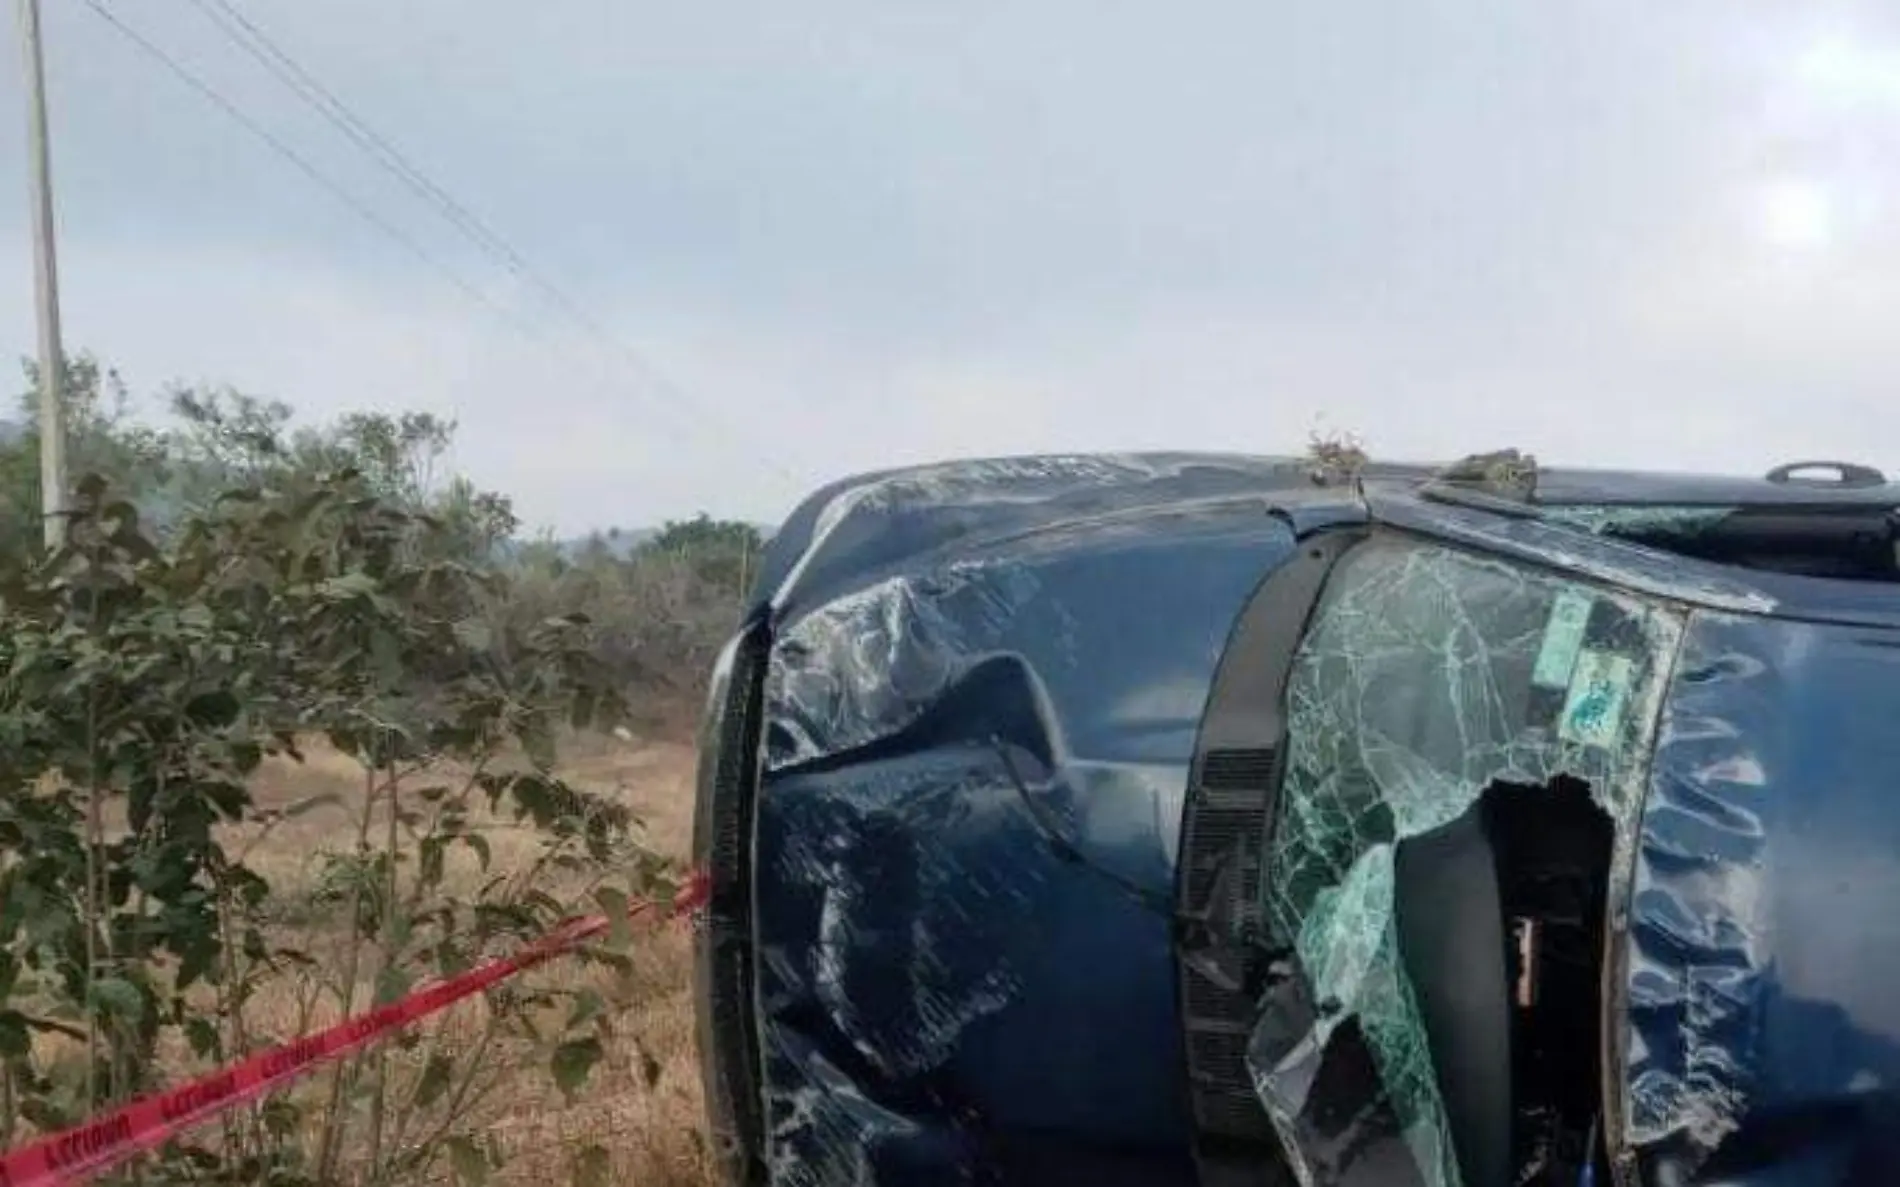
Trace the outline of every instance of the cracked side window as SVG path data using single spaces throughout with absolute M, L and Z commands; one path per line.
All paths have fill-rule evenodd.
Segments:
M 1275 941 L 1294 953 L 1292 974 L 1270 989 L 1248 1055 L 1256 1087 L 1306 1183 L 1409 1182 L 1455 1187 L 1478 1140 L 1448 1114 L 1443 1061 L 1462 1035 L 1430 1035 L 1420 1007 L 1418 951 L 1401 951 L 1395 858 L 1410 838 L 1432 838 L 1469 822 L 1489 821 L 1485 853 L 1504 905 L 1489 914 L 1503 936 L 1537 929 L 1540 910 L 1553 937 L 1581 910 L 1523 904 L 1595 900 L 1600 925 L 1603 889 L 1628 865 L 1659 698 L 1681 629 L 1677 612 L 1632 596 L 1503 561 L 1400 537 L 1378 536 L 1355 549 L 1334 570 L 1286 682 L 1287 754 L 1262 887 L 1264 917 Z M 1521 1073 L 1505 1098 L 1520 1103 L 1510 1155 L 1520 1176 L 1545 1156 L 1529 1148 L 1547 1127 L 1560 1145 L 1562 1125 L 1522 1115 L 1522 1101 L 1536 1096 Z M 1601 860 L 1525 841 L 1541 831 L 1597 835 L 1568 823 L 1572 807 L 1602 821 Z M 1578 889 L 1569 896 L 1521 889 L 1569 862 Z M 1542 1032 L 1512 1031 L 1514 1056 L 1549 1040 Z M 1531 1011 L 1513 1007 L 1499 1025 L 1522 1028 Z M 1538 969 L 1527 955 L 1511 976 L 1524 983 Z M 1496 990 L 1501 1003 L 1528 991 L 1507 981 Z M 1571 955 L 1602 937 L 1566 936 Z M 1593 988 L 1565 1008 L 1595 1008 Z M 1593 1041 L 1597 1019 L 1581 1023 Z

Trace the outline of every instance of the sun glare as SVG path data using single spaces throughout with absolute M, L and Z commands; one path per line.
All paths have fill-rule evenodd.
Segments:
M 1767 241 L 1777 246 L 1790 249 L 1811 249 L 1825 246 L 1833 239 L 1835 227 L 1834 203 L 1825 186 L 1807 179 L 1783 179 L 1769 183 L 1761 189 L 1758 199 L 1759 230 Z
M 1861 39 L 1837 33 L 1817 38 L 1808 44 L 1796 61 L 1796 75 L 1816 98 L 1828 103 L 1890 110 L 1900 106 L 1900 50 Z

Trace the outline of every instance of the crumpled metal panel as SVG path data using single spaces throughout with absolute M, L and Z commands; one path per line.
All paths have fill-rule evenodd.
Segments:
M 1900 910 L 1900 632 L 1703 613 L 1691 622 L 1658 737 L 1630 909 L 1622 1137 L 1639 1153 L 1647 1181 L 1783 1187 L 1900 1182 Z
M 1169 923 L 1093 871 L 1058 858 L 1023 805 L 1017 779 L 1092 862 L 1164 897 L 1170 892 L 1186 775 L 1214 666 L 1246 596 L 1292 549 L 1292 532 L 1267 510 L 1274 482 L 1305 479 L 1301 471 L 1251 460 L 1092 457 L 988 462 L 911 472 L 837 490 L 808 519 L 802 552 L 772 596 L 776 639 L 768 673 L 754 871 L 768 1163 L 774 1185 L 1029 1183 L 1188 1187 L 1193 1181 L 1187 1123 L 1178 1092 L 1183 1050 L 1174 1003 Z
M 1624 884 L 1634 850 L 1652 732 L 1681 629 L 1678 613 L 1627 594 L 1428 544 L 1382 536 L 1348 555 L 1336 569 L 1288 680 L 1288 761 L 1267 866 L 1265 909 L 1275 938 L 1296 951 L 1298 974 L 1269 995 L 1249 1056 L 1258 1089 L 1304 1183 L 1414 1182 L 1453 1187 L 1460 1181 L 1422 1023 L 1396 948 L 1393 895 L 1395 845 L 1460 817 L 1495 780 L 1541 785 L 1561 774 L 1585 780 L 1616 828 L 1612 885 Z
M 774 1183 L 1192 1183 L 1177 1085 L 1181 1069 L 1166 925 L 1095 874 L 1054 856 L 1019 803 L 1019 777 L 1095 863 L 1165 893 L 1192 739 L 1225 632 L 1256 582 L 1288 553 L 1290 523 L 1358 522 L 1354 499 L 1313 496 L 1303 467 L 1273 460 L 1149 455 L 959 463 L 838 484 L 794 515 L 764 560 L 758 605 L 774 629 L 755 848 L 759 1013 Z M 1631 1015 L 1607 1138 L 1655 1170 L 1697 1164 L 1710 1185 L 1900 1181 L 1879 1144 L 1900 1133 L 1893 1086 L 1900 1081 L 1900 913 L 1869 906 L 1900 901 L 1893 632 L 1900 616 L 1888 590 L 1735 572 L 1636 549 L 1571 528 L 1375 494 L 1380 512 L 1396 526 L 1620 584 L 1620 594 L 1453 553 L 1404 564 L 1369 550 L 1340 573 L 1361 630 L 1314 634 L 1296 672 L 1295 786 L 1312 850 L 1269 889 L 1305 972 L 1267 1006 L 1253 1040 L 1254 1071 L 1310 1182 L 1456 1183 L 1391 929 L 1391 849 L 1404 835 L 1464 812 L 1489 779 L 1586 778 L 1617 824 L 1611 907 L 1633 936 L 1624 985 Z M 1569 720 L 1569 695 L 1519 705 L 1512 691 L 1534 681 L 1550 627 L 1493 612 L 1527 592 L 1550 599 L 1587 592 L 1615 611 L 1636 654 L 1615 729 Z M 1678 635 L 1678 611 L 1644 609 L 1642 597 L 1727 609 L 1698 617 L 1665 713 L 1659 706 Z M 1328 771 L 1327 728 L 1356 729 L 1375 743 L 1359 770 Z M 1801 625 L 1754 617 L 1786 606 L 1851 625 Z M 1650 778 L 1646 727 L 1661 713 L 1666 724 Z
M 957 461 L 912 468 L 837 484 L 809 500 L 792 515 L 763 560 L 762 585 L 781 623 L 789 623 L 845 593 L 934 562 L 934 557 L 979 554 L 1004 545 L 1023 553 L 1062 546 L 1063 538 L 1105 532 L 1131 539 L 1151 538 L 1194 523 L 1199 504 L 1252 501 L 1264 515 L 1279 491 L 1311 486 L 1307 468 L 1296 460 L 1212 454 L 1145 453 L 1038 456 Z

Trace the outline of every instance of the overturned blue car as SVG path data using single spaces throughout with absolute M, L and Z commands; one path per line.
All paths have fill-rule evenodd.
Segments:
M 719 663 L 704 728 L 695 844 L 712 892 L 697 944 L 700 1039 L 711 1122 L 732 1187 L 931 1185 L 1514 1187 L 1522 1184 L 1807 1186 L 1900 1182 L 1900 486 L 1859 465 L 1803 462 L 1755 479 L 1545 469 L 1510 451 L 1440 468 L 1189 454 L 1042 457 L 953 463 L 866 476 L 818 492 L 771 543 L 746 619 Z

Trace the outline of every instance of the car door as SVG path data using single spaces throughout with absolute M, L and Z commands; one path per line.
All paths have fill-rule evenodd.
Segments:
M 1599 997 L 1611 889 L 1631 860 L 1661 696 L 1681 636 L 1682 612 L 1666 604 L 1515 560 L 1384 529 L 1307 541 L 1306 573 L 1289 564 L 1263 587 L 1235 635 L 1211 700 L 1184 826 L 1181 897 L 1187 913 L 1215 923 L 1184 941 L 1180 968 L 1191 1082 L 1202 1137 L 1243 1138 L 1238 1093 L 1251 1094 L 1286 1166 L 1306 1182 L 1491 1186 L 1588 1158 L 1602 1102 L 1603 1013 Z M 1221 1089 L 1229 1114 L 1202 1108 Z

